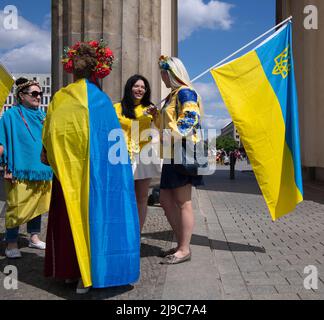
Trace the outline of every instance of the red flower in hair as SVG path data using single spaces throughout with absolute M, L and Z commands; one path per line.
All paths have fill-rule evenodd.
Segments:
M 112 57 L 113 59 L 114 55 L 113 57 L 113 53 L 109 48 L 105 48 L 105 57 L 108 58 Z
M 72 73 L 73 72 L 74 64 L 72 59 L 68 60 L 65 64 L 63 61 L 63 66 L 65 71 L 69 73 Z
M 114 61 L 114 57 L 113 53 L 107 46 L 103 40 L 97 41 L 93 40 L 85 43 L 95 49 L 96 49 L 97 65 L 93 74 L 97 78 L 102 79 L 109 75 L 112 69 L 112 66 Z M 74 64 L 73 60 L 76 55 L 78 55 L 78 51 L 80 48 L 81 42 L 78 42 L 70 48 L 66 47 L 64 50 L 64 55 L 62 61 L 65 71 L 69 73 L 73 73 Z
M 80 48 L 81 42 L 77 42 L 74 46 L 73 45 L 71 49 L 74 50 L 78 50 Z
M 97 41 L 92 41 L 88 42 L 89 45 L 94 48 L 98 48 L 99 44 L 99 42 Z

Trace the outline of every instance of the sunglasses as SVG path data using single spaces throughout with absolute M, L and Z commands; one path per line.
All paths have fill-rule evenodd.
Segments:
M 31 91 L 33 92 L 23 92 L 23 93 L 33 97 L 33 98 L 37 98 L 39 95 L 42 99 L 43 95 L 43 92 L 35 91 Z

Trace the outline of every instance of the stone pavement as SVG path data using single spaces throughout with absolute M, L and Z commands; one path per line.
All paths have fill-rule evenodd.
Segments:
M 267 299 L 294 300 L 305 299 L 324 300 L 324 184 L 305 183 L 305 200 L 295 211 L 276 222 L 272 222 L 250 167 L 242 162 L 238 162 L 235 180 L 229 180 L 229 167 L 220 167 L 213 176 L 205 177 L 205 186 L 195 190 L 193 199 L 196 221 L 192 244 L 192 262 L 171 266 L 161 265 L 158 255 L 163 250 L 169 249 L 174 244 L 171 230 L 159 206 L 150 207 L 146 224 L 144 228 L 141 250 L 141 280 L 133 286 L 93 290 L 87 295 L 79 296 L 74 293 L 74 286 L 42 277 L 44 252 L 29 249 L 25 227 L 21 228 L 22 237 L 19 243 L 24 257 L 20 260 L 10 261 L 4 257 L 5 243 L 0 244 L 0 300 L 11 299 L 43 300 L 76 299 L 139 300 L 178 300 L 182 299 L 199 300 L 233 300 Z M 5 277 L 3 270 L 9 264 L 17 266 L 18 270 L 19 286 L 18 290 L 5 290 L 3 284 Z M 318 290 L 306 290 L 303 285 L 305 277 L 304 268 L 309 265 L 316 266 L 318 273 Z M 2 214 L 0 218 L 0 234 L 4 233 L 4 219 Z M 47 219 L 44 215 L 42 237 L 45 238 Z M 0 192 L 1 202 L 2 208 L 4 197 L 3 192 Z

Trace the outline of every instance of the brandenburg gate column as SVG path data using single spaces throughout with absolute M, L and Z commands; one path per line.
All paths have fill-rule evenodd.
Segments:
M 69 46 L 77 41 L 84 41 L 103 38 L 114 52 L 116 60 L 112 73 L 103 82 L 103 88 L 110 96 L 114 102 L 119 101 L 126 81 L 132 75 L 138 73 L 148 78 L 152 87 L 152 102 L 158 102 L 161 97 L 161 83 L 158 65 L 158 59 L 161 54 L 170 55 L 177 55 L 177 0 L 56 0 L 52 0 L 52 67 L 53 93 L 73 80 L 71 76 L 64 73 L 60 60 L 65 46 Z

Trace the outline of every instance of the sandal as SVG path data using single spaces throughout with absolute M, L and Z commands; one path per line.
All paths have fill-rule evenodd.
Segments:
M 168 257 L 166 256 L 173 255 L 175 252 L 176 254 L 177 249 L 178 248 L 172 248 L 166 251 L 162 251 L 159 256 L 163 258 Z
M 181 258 L 175 256 L 174 254 L 166 256 L 161 262 L 161 264 L 177 264 L 192 260 L 191 259 L 191 251 L 189 254 Z

